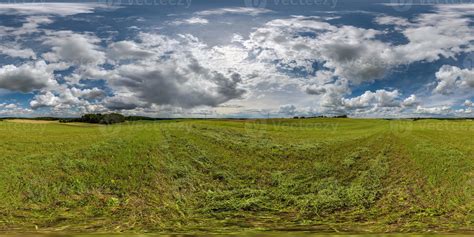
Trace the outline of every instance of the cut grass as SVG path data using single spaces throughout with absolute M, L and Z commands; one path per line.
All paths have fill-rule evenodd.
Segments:
M 0 122 L 0 230 L 33 231 L 37 229 L 47 231 L 93 231 L 220 232 L 250 230 L 267 230 L 367 231 L 372 232 L 399 231 L 409 232 L 440 231 L 472 231 L 474 143 L 473 139 L 474 125 L 473 121 L 397 121 L 342 119 L 274 119 L 245 121 L 191 120 L 128 123 L 109 126 L 92 126 L 84 124 L 66 125 L 58 123 L 15 124 L 7 121 Z

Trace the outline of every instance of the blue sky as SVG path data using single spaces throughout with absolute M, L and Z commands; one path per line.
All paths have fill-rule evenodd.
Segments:
M 158 117 L 280 117 L 348 114 L 355 117 L 377 117 L 474 116 L 474 30 L 473 26 L 474 4 L 467 0 L 397 0 L 379 1 L 357 0 L 129 0 L 69 1 L 0 1 L 0 116 L 77 116 L 84 113 L 104 113 L 111 112 Z

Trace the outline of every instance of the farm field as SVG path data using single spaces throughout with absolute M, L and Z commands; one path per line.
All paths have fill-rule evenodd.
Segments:
M 447 232 L 468 233 L 473 231 L 474 185 L 474 121 L 345 119 L 271 119 L 267 120 L 176 120 L 152 122 L 131 122 L 107 126 L 77 123 L 0 121 L 0 231 L 66 231 L 198 233 L 267 230 L 289 231 L 306 230 L 321 232 Z

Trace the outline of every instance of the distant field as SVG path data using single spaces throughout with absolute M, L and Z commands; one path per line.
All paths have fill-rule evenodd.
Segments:
M 21 123 L 32 124 L 45 124 L 54 123 L 58 123 L 58 121 L 52 121 L 40 120 L 22 119 L 6 119 L 5 122 Z
M 0 121 L 0 231 L 98 231 L 212 232 L 252 230 L 295 230 L 373 232 L 468 232 L 474 230 L 474 121 L 443 121 L 431 120 L 405 121 L 338 119 L 276 119 L 243 121 L 207 120 L 189 120 L 129 123 L 107 126 L 83 124 L 63 124 L 55 122 Z

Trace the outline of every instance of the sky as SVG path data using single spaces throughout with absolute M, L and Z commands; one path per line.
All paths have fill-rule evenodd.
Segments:
M 252 0 L 112 0 L 84 1 L 44 1 L 0 0 L 0 117 L 13 116 L 33 117 L 38 116 L 74 117 L 86 113 L 105 113 L 114 112 L 155 117 L 220 117 L 224 118 L 257 117 L 330 116 L 346 114 L 352 117 L 474 117 L 474 0 Z

